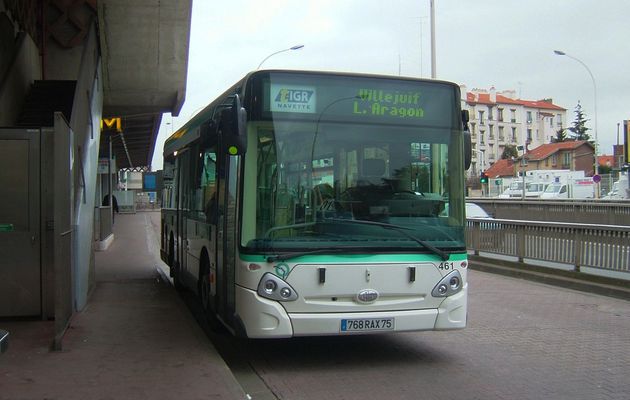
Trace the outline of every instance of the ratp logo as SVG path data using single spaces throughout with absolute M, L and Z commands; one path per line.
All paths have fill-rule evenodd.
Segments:
M 272 85 L 271 96 L 271 111 L 284 112 L 315 113 L 316 99 L 316 92 L 314 88 L 308 87 L 302 87 L 282 85 Z

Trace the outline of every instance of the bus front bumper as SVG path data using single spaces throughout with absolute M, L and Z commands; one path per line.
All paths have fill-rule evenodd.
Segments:
M 260 297 L 255 291 L 237 286 L 236 293 L 236 312 L 245 329 L 248 338 L 284 338 L 300 336 L 316 336 L 362 334 L 431 330 L 442 330 L 461 329 L 466 327 L 467 301 L 467 288 L 443 301 L 438 309 L 428 309 L 379 312 L 323 313 L 287 313 L 281 303 Z M 358 328 L 367 328 L 354 330 L 348 329 L 351 324 Z

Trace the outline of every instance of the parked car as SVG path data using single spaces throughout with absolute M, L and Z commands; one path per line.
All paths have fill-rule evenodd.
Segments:
M 608 192 L 605 196 L 601 197 L 605 200 L 626 200 L 630 199 L 630 189 L 628 189 L 628 174 L 624 174 L 620 176 L 618 181 L 614 182 L 610 192 Z
M 467 218 L 482 218 L 493 219 L 493 217 L 486 212 L 482 207 L 475 203 L 466 202 L 466 206 L 465 210 Z M 441 212 L 441 216 L 449 216 L 448 204 L 446 204 L 445 209 Z
M 466 217 L 469 218 L 494 218 L 488 214 L 482 207 L 475 203 L 466 202 Z

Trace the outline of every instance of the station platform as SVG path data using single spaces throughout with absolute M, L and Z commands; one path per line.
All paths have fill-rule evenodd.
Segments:
M 75 314 L 63 339 L 61 351 L 51 351 L 54 334 L 54 322 L 34 320 L 0 320 L 0 327 L 10 332 L 8 351 L 0 355 L 0 399 L 210 399 L 246 399 L 247 395 L 168 280 L 164 265 L 159 258 L 159 211 L 116 215 L 114 227 L 115 240 L 107 250 L 95 253 L 95 285 L 84 310 Z

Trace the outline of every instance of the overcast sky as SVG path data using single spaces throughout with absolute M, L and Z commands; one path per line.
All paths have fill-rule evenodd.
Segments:
M 437 78 L 466 85 L 470 89 L 495 87 L 497 91 L 512 89 L 524 100 L 552 98 L 555 104 L 567 109 L 567 125 L 575 119 L 574 109 L 579 100 L 589 121 L 588 126 L 593 130 L 597 118 L 599 154 L 612 154 L 612 145 L 617 143 L 617 124 L 621 123 L 620 140 L 623 144 L 623 119 L 630 119 L 630 0 L 435 0 Z M 430 77 L 430 0 L 232 0 L 228 2 L 193 0 L 193 9 L 186 95 L 186 101 L 178 117 L 164 115 L 153 161 L 153 170 L 162 169 L 162 147 L 165 139 L 200 109 L 249 72 L 256 69 L 261 61 L 274 52 L 300 44 L 306 46 L 300 50 L 284 52 L 270 57 L 261 67 L 340 71 Z M 554 55 L 555 48 L 583 61 L 593 74 L 597 88 L 596 119 L 593 82 L 586 68 L 573 59 Z

